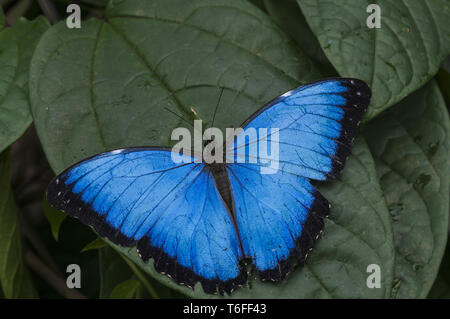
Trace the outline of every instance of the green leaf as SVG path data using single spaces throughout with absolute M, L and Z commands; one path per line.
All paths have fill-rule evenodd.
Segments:
M 99 250 L 99 262 L 100 284 L 100 293 L 99 298 L 104 299 L 109 298 L 114 288 L 119 284 L 124 281 L 131 279 L 133 275 L 133 273 L 129 267 L 120 255 L 110 247 L 104 247 Z
M 0 31 L 0 152 L 5 149 L 19 137 L 21 136 L 31 123 L 32 120 L 29 109 L 28 86 L 28 73 L 32 54 L 37 43 L 41 35 L 45 32 L 48 27 L 48 22 L 42 16 L 33 21 L 29 21 L 22 18 L 16 21 L 13 26 Z
M 84 22 L 81 29 L 68 29 L 64 22 L 55 25 L 44 35 L 34 54 L 30 73 L 30 90 L 33 116 L 39 136 L 48 159 L 53 169 L 58 172 L 75 162 L 95 153 L 115 148 L 140 145 L 168 145 L 172 129 L 188 124 L 170 112 L 174 112 L 191 122 L 194 118 L 193 109 L 209 125 L 222 88 L 224 88 L 221 104 L 228 108 L 218 110 L 214 126 L 223 129 L 232 125 L 237 127 L 258 108 L 286 90 L 319 77 L 311 62 L 265 14 L 244 0 L 193 1 L 175 0 L 137 1 L 111 1 L 106 11 L 107 21 L 91 20 Z
M 81 251 L 82 252 L 86 252 L 86 251 L 99 249 L 107 246 L 106 242 L 101 238 L 99 237 L 94 240 L 86 245 Z
M 307 261 L 306 266 L 300 270 L 296 270 L 285 280 L 278 284 L 260 281 L 254 277 L 249 278 L 248 285 L 238 289 L 230 296 L 234 298 L 385 298 L 390 296 L 393 278 L 394 258 L 393 236 L 390 223 L 390 217 L 379 186 L 373 161 L 368 148 L 363 139 L 358 139 L 349 158 L 341 178 L 335 181 L 321 184 L 320 191 L 330 201 L 332 208 L 330 218 L 325 220 L 325 230 Z M 145 264 L 137 254 L 135 248 L 113 247 L 128 256 L 152 276 L 162 283 L 189 296 L 197 298 L 209 298 L 218 296 L 205 295 L 198 283 L 193 290 L 176 284 L 171 279 L 156 273 L 153 267 L 153 260 Z M 366 286 L 367 268 L 371 264 L 378 264 L 381 269 L 381 289 L 371 289 Z
M 450 56 L 446 58 L 443 62 L 441 66 L 447 73 L 450 73 Z
M 81 29 L 68 30 L 63 22 L 54 26 L 43 36 L 34 54 L 30 77 L 30 88 L 33 114 L 37 130 L 49 161 L 56 172 L 89 155 L 113 148 L 140 145 L 169 145 L 169 138 L 173 128 L 185 125 L 183 121 L 166 111 L 166 107 L 190 122 L 194 117 L 192 109 L 206 122 L 211 119 L 222 87 L 226 87 L 220 104 L 227 105 L 226 111 L 219 108 L 214 125 L 222 129 L 231 125 L 237 127 L 254 111 L 284 91 L 301 83 L 316 79 L 318 75 L 310 61 L 266 15 L 246 1 L 161 0 L 149 1 L 112 1 L 107 9 L 107 21 L 87 20 Z M 248 286 L 238 289 L 231 297 L 365 297 L 382 298 L 390 295 L 393 275 L 393 245 L 388 212 L 377 180 L 373 161 L 364 140 L 359 140 L 340 180 L 321 185 L 321 190 L 333 205 L 332 214 L 326 225 L 325 233 L 304 269 L 296 271 L 281 284 L 264 283 L 251 277 Z M 204 293 L 198 284 L 194 290 L 178 285 L 169 278 L 155 272 L 152 260 L 145 264 L 137 255 L 135 247 L 125 248 L 111 245 L 131 259 L 149 274 L 163 284 L 192 297 L 213 297 Z M 383 272 L 381 289 L 370 289 L 366 287 L 367 266 L 374 263 L 379 264 Z
M 111 293 L 110 298 L 111 299 L 132 299 L 136 294 L 140 286 L 140 282 L 139 282 L 135 280 L 127 280 L 120 283 L 115 287 Z
M 446 68 L 441 68 L 438 73 L 436 77 L 436 79 L 446 102 L 447 108 L 450 109 L 450 72 L 445 69 Z
M 252 3 L 259 8 L 264 11 L 266 10 L 264 3 L 264 0 L 247 0 Z
M 49 205 L 47 201 L 45 199 L 43 202 L 43 210 L 46 217 L 50 225 L 52 234 L 55 240 L 58 242 L 60 229 L 63 222 L 66 218 L 68 216 L 64 213 L 63 213 Z
M 81 2 L 85 3 L 101 7 L 105 7 L 108 4 L 109 0 L 84 0 Z
M 340 1 L 326 0 L 297 0 L 311 28 L 316 35 L 326 55 L 341 76 L 349 76 L 359 78 L 367 82 L 373 91 L 373 98 L 366 119 L 370 119 L 385 109 L 399 101 L 422 86 L 436 74 L 441 63 L 450 52 L 450 29 L 448 23 L 450 16 L 450 3 L 445 0 L 410 0 L 406 1 L 390 0 L 380 0 L 376 2 L 381 7 L 381 28 L 369 29 L 365 23 L 370 14 L 365 11 L 370 2 L 363 0 L 344 0 Z
M 438 272 L 440 262 L 446 245 L 449 213 L 449 149 L 450 125 L 447 111 L 440 92 L 435 82 L 433 81 L 403 101 L 389 113 L 370 123 L 365 132 L 366 137 L 375 158 L 380 181 L 391 216 L 396 249 L 395 272 L 397 287 L 394 297 L 401 298 L 424 298 L 428 293 Z
M 295 40 L 309 57 L 319 63 L 325 64 L 329 63 L 316 37 L 309 27 L 296 1 L 297 0 L 264 0 L 265 6 L 268 12 L 281 28 Z
M 447 245 L 446 249 L 440 268 L 438 275 L 429 293 L 428 298 L 450 299 L 450 245 Z
M 4 12 L 1 6 L 0 7 L 0 32 L 3 29 L 6 23 L 6 18 L 4 14 Z
M 22 250 L 21 239 L 18 221 L 18 213 L 13 198 L 12 190 L 10 186 L 11 170 L 7 152 L 3 152 L 0 156 L 0 283 L 3 293 L 6 298 L 36 298 L 37 294 L 33 286 L 29 273 L 24 264 L 22 256 Z
M 154 299 L 159 299 L 159 296 L 146 276 L 132 261 L 123 255 L 122 254 L 123 259 L 134 273 L 134 274 L 140 281 L 146 289 L 150 296 Z

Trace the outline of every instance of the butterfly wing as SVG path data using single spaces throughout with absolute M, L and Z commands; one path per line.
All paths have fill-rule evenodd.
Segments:
M 264 107 L 244 123 L 242 132 L 234 138 L 227 152 L 227 161 L 234 160 L 235 164 L 228 164 L 227 167 L 234 199 L 237 223 L 245 255 L 251 257 L 262 279 L 281 280 L 291 269 L 290 259 L 294 256 L 301 265 L 324 226 L 323 217 L 329 215 L 329 203 L 310 183 L 310 179 L 325 180 L 337 177 L 344 166 L 358 125 L 369 103 L 370 97 L 370 90 L 364 82 L 356 79 L 331 79 L 313 83 L 293 90 L 284 94 Z M 263 174 L 261 168 L 267 168 L 268 164 L 263 162 L 256 145 L 265 139 L 269 146 L 278 141 L 279 149 L 279 158 L 274 160 L 277 168 Z M 248 130 L 258 130 L 262 128 L 268 128 L 267 133 L 255 135 L 248 134 Z M 256 156 L 257 162 L 251 162 Z
M 257 143 L 266 140 L 269 144 L 275 141 L 274 137 L 278 136 L 279 152 L 280 156 L 276 163 L 280 170 L 316 180 L 324 180 L 336 178 L 344 166 L 346 158 L 349 154 L 351 145 L 358 125 L 368 106 L 371 93 L 366 83 L 360 80 L 340 78 L 321 81 L 297 88 L 284 94 L 261 109 L 247 120 L 243 125 L 243 132 L 236 137 L 227 152 L 227 160 L 234 160 L 238 162 L 248 162 L 257 157 Z M 260 134 L 253 138 L 241 138 L 250 130 L 258 131 L 263 128 L 268 128 L 267 134 Z
M 239 164 L 234 164 L 227 168 L 234 197 L 237 224 L 242 242 L 245 255 L 252 258 L 253 264 L 259 273 L 261 279 L 278 281 L 284 278 L 291 268 L 290 258 L 295 256 L 299 264 L 303 264 L 308 252 L 312 247 L 317 237 L 323 229 L 323 218 L 329 214 L 329 205 L 327 201 L 311 184 L 307 178 L 290 174 L 286 174 L 281 171 L 274 174 L 267 174 L 261 175 L 257 165 Z
M 230 292 L 233 287 L 246 281 L 246 273 L 239 265 L 239 260 L 242 256 L 236 232 L 228 212 L 218 192 L 211 174 L 202 163 L 195 163 L 193 158 L 185 156 L 182 164 L 176 164 L 172 161 L 170 149 L 134 148 L 104 153 L 78 163 L 55 178 L 48 187 L 47 198 L 50 204 L 91 226 L 102 236 L 121 246 L 136 246 L 140 255 L 144 260 L 153 258 L 156 271 L 172 276 L 176 282 L 190 286 L 200 281 L 206 292 Z

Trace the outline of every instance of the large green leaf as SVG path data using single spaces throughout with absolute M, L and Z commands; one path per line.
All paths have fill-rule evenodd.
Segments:
M 317 62 L 325 64 L 329 63 L 316 37 L 309 27 L 296 1 L 297 0 L 264 0 L 265 8 L 266 6 L 268 12 L 281 28 L 295 40 L 309 57 Z
M 168 145 L 172 129 L 186 124 L 172 112 L 190 122 L 197 114 L 208 122 L 211 118 L 222 88 L 225 88 L 221 102 L 227 109 L 219 108 L 214 125 L 222 129 L 231 125 L 237 127 L 255 110 L 282 92 L 303 82 L 315 79 L 318 75 L 310 61 L 268 17 L 246 1 L 205 1 L 160 0 L 148 2 L 130 1 L 112 1 L 107 9 L 107 22 L 94 20 L 84 22 L 80 30 L 68 30 L 63 23 L 53 26 L 42 38 L 33 57 L 30 79 L 32 108 L 37 130 L 50 163 L 56 172 L 89 155 L 112 148 L 137 145 Z M 237 290 L 232 297 L 385 297 L 391 294 L 393 267 L 393 245 L 388 213 L 377 180 L 373 162 L 365 142 L 360 140 L 348 162 L 346 170 L 341 180 L 324 184 L 321 189 L 334 206 L 323 237 L 304 269 L 293 273 L 290 278 L 278 285 L 267 283 L 251 278 L 248 285 Z M 128 256 L 152 276 L 166 285 L 193 297 L 207 297 L 198 285 L 194 290 L 177 285 L 168 277 L 155 273 L 152 260 L 145 264 L 138 256 L 135 249 L 111 246 Z M 374 263 L 379 264 L 383 272 L 381 289 L 370 289 L 366 286 L 367 266 Z
M 33 298 L 37 296 L 29 274 L 23 262 L 22 253 L 21 237 L 18 222 L 18 213 L 14 201 L 12 191 L 10 185 L 11 173 L 10 164 L 7 152 L 3 152 L 0 156 L 0 285 L 4 295 L 7 298 Z
M 51 166 L 58 172 L 72 163 L 94 153 L 113 148 L 136 145 L 167 145 L 173 128 L 187 124 L 170 112 L 176 113 L 188 120 L 194 119 L 193 109 L 206 122 L 211 119 L 223 86 L 224 89 L 221 104 L 225 106 L 218 110 L 214 126 L 222 128 L 232 125 L 237 126 L 258 108 L 282 92 L 319 76 L 310 61 L 264 13 L 246 1 L 169 0 L 145 1 L 112 1 L 106 11 L 108 21 L 92 20 L 84 22 L 81 29 L 68 29 L 63 22 L 52 27 L 43 37 L 33 58 L 30 79 L 32 110 L 38 133 Z
M 12 27 L 0 31 L 0 152 L 20 137 L 31 123 L 32 119 L 29 109 L 28 86 L 28 73 L 32 54 L 37 43 L 40 37 L 48 27 L 48 22 L 42 17 L 32 21 L 21 19 L 17 20 Z
M 381 7 L 381 28 L 368 29 L 366 22 L 369 15 L 365 10 L 371 2 L 366 0 L 297 0 L 309 24 L 316 35 L 325 53 L 340 75 L 356 77 L 366 81 L 373 90 L 373 99 L 366 118 L 370 118 L 397 102 L 426 83 L 429 79 L 435 75 L 441 63 L 450 53 L 450 29 L 447 24 L 450 19 L 450 3 L 446 0 L 380 0 L 376 2 Z
M 374 156 L 380 181 L 391 216 L 395 240 L 396 256 L 395 280 L 396 286 L 393 297 L 404 298 L 422 298 L 426 296 L 435 279 L 446 244 L 449 209 L 449 157 L 450 125 L 446 108 L 436 83 L 433 81 L 403 101 L 384 116 L 370 123 L 365 134 Z

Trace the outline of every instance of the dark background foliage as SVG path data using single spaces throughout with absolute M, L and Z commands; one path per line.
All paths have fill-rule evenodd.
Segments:
M 155 272 L 152 263 L 143 263 L 133 249 L 125 249 L 103 241 L 89 228 L 48 206 L 45 200 L 45 189 L 52 177 L 74 162 L 101 151 L 136 145 L 169 145 L 170 131 L 184 122 L 164 109 L 169 109 L 191 121 L 192 107 L 202 119 L 210 119 L 220 91 L 224 88 L 222 101 L 230 110 L 217 113 L 216 126 L 238 125 L 258 108 L 280 94 L 298 85 L 329 76 L 346 76 L 359 78 L 367 82 L 373 91 L 373 99 L 342 176 L 334 182 L 318 184 L 320 190 L 332 203 L 332 211 L 322 236 L 303 269 L 297 269 L 281 284 L 263 283 L 251 276 L 248 284 L 227 297 L 304 298 L 450 298 L 449 250 L 448 246 L 450 126 L 448 112 L 450 93 L 450 31 L 447 25 L 450 15 L 450 2 L 445 0 L 380 0 L 382 28 L 369 30 L 366 25 L 368 0 L 148 0 L 0 0 L 0 296 L 7 298 L 132 298 L 207 297 L 199 285 L 193 290 L 176 285 L 168 278 Z M 68 29 L 64 21 L 68 3 L 80 4 L 83 19 L 81 29 Z M 66 285 L 66 266 L 77 263 L 82 269 L 81 289 L 68 289 Z M 368 264 L 379 264 L 382 270 L 382 288 L 369 290 L 366 285 Z

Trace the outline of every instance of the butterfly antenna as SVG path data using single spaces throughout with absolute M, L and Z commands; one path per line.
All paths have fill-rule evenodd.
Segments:
M 187 123 L 191 126 L 193 127 L 193 124 L 188 121 L 184 118 L 178 114 L 174 112 L 166 107 L 163 108 L 165 109 L 169 112 L 177 117 L 183 121 Z
M 217 104 L 215 108 L 215 110 L 213 114 L 212 121 L 210 127 L 213 127 L 217 111 L 220 104 L 221 99 L 223 94 L 224 88 L 223 86 L 221 90 Z

